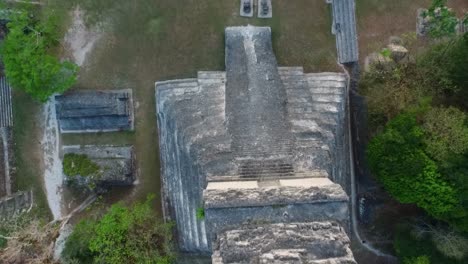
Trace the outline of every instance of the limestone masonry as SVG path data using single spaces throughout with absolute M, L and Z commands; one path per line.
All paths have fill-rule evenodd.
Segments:
M 278 67 L 272 48 L 270 27 L 226 27 L 225 34 L 225 72 L 198 72 L 198 78 L 156 82 L 156 97 L 161 159 L 163 203 L 165 218 L 176 222 L 178 244 L 182 251 L 212 254 L 213 263 L 355 263 L 347 234 L 350 216 L 347 192 L 349 186 L 348 142 L 346 126 L 347 80 L 343 73 L 304 73 L 302 67 Z

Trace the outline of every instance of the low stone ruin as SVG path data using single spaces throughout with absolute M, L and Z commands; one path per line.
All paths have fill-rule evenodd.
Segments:
M 178 245 L 182 251 L 209 254 L 214 251 L 213 263 L 253 263 L 248 261 L 254 259 L 265 259 L 285 253 L 309 260 L 304 263 L 326 263 L 322 258 L 331 260 L 346 257 L 350 262 L 328 262 L 333 263 L 355 263 L 349 250 L 349 240 L 344 232 L 334 242 L 334 230 L 317 241 L 317 248 L 326 247 L 331 243 L 342 243 L 345 250 L 330 251 L 330 255 L 314 255 L 316 251 L 308 252 L 307 240 L 297 240 L 283 236 L 285 242 L 269 240 L 275 245 L 260 251 L 254 250 L 248 256 L 234 250 L 230 256 L 222 254 L 230 250 L 222 246 L 226 232 L 260 227 L 266 224 L 282 224 L 291 223 L 307 226 L 313 222 L 334 223 L 337 229 L 349 230 L 348 196 L 346 192 L 349 188 L 349 166 L 346 107 L 347 103 L 347 77 L 341 73 L 304 73 L 302 67 L 278 67 L 272 48 L 270 27 L 229 27 L 225 29 L 226 57 L 226 72 L 198 72 L 198 78 L 156 82 L 157 113 L 160 145 L 163 207 L 165 219 L 176 223 Z M 290 226 L 273 225 L 263 234 L 245 231 L 245 241 L 259 241 L 277 231 Z M 290 263 L 287 258 L 274 263 Z M 196 216 L 201 209 L 205 217 Z
M 355 263 L 349 244 L 350 242 L 345 231 L 336 222 L 312 222 L 308 223 L 271 224 L 249 225 L 243 226 L 238 229 L 230 230 L 221 233 L 215 246 L 212 259 L 212 264 L 243 263 L 321 263 L 350 264 Z
M 26 191 L 24 192 L 18 192 L 12 195 L 0 198 L 0 220 L 3 221 L 17 216 L 22 213 L 28 211 L 33 205 L 33 191 Z
M 85 155 L 93 162 L 99 166 L 98 176 L 93 183 L 100 187 L 106 188 L 113 186 L 129 186 L 133 185 L 135 179 L 135 175 L 133 147 L 101 146 L 88 145 L 90 146 L 63 146 L 62 151 L 63 155 L 70 153 Z M 78 179 L 78 184 L 85 186 L 91 184 L 87 177 L 82 177 L 78 175 L 73 177 Z
M 127 88 L 126 90 L 98 91 L 74 92 L 56 96 L 56 109 L 60 130 L 63 133 L 103 132 L 129 130 L 134 130 L 132 90 Z
M 364 66 L 364 70 L 369 73 L 373 69 L 389 70 L 393 67 L 398 63 L 401 63 L 409 59 L 409 51 L 403 46 L 403 42 L 399 37 L 391 36 L 388 46 L 380 52 L 375 52 L 368 55 L 365 59 Z

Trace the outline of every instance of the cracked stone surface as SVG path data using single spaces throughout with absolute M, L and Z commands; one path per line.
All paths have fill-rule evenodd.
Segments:
M 350 247 L 350 241 L 343 229 L 336 222 L 312 222 L 310 223 L 298 223 L 263 225 L 248 225 L 237 229 L 226 231 L 219 235 L 212 258 L 213 264 L 244 263 L 309 263 L 348 264 L 355 263 Z

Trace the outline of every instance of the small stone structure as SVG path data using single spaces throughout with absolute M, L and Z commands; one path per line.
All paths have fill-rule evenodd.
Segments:
M 272 18 L 273 13 L 272 12 L 272 5 L 271 0 L 258 0 L 257 10 L 259 19 L 260 18 Z
M 157 115 L 160 140 L 163 204 L 165 219 L 175 221 L 177 225 L 177 240 L 182 251 L 208 254 L 214 251 L 213 263 L 248 263 L 252 260 L 265 260 L 277 256 L 276 263 L 291 263 L 287 258 L 280 261 L 282 252 L 313 263 L 329 263 L 322 261 L 344 258 L 348 261 L 335 263 L 355 263 L 349 248 L 349 240 L 343 230 L 349 230 L 348 196 L 345 191 L 349 189 L 349 163 L 346 126 L 347 80 L 343 73 L 304 73 L 302 67 L 278 67 L 272 48 L 270 27 L 230 27 L 225 29 L 226 57 L 226 72 L 198 72 L 197 79 L 190 79 L 156 82 Z M 278 232 L 295 232 L 315 224 L 329 227 L 332 221 L 334 228 L 325 228 L 323 238 L 317 233 L 308 240 L 301 241 L 289 236 L 281 236 L 285 240 L 270 241 L 271 246 L 263 247 L 261 238 L 276 236 Z M 230 234 L 242 229 L 250 248 L 225 254 L 231 246 L 224 244 L 226 234 Z M 311 241 L 319 247 L 332 249 L 321 254 L 305 245 Z M 197 218 L 197 212 L 204 209 L 204 219 Z M 294 223 L 294 227 L 285 223 Z
M 99 165 L 100 169 L 99 173 L 100 175 L 97 184 L 102 187 L 117 186 L 132 186 L 135 179 L 134 172 L 134 160 L 133 147 L 102 146 L 86 145 L 88 146 L 63 146 L 62 151 L 64 155 L 68 153 L 83 154 L 87 156 L 92 161 Z
M 240 0 L 240 16 L 245 17 L 253 17 L 254 12 L 254 8 L 253 1 L 255 0 Z
M 90 132 L 103 132 L 127 130 L 133 130 L 134 126 L 132 92 L 131 88 L 126 90 L 102 91 L 97 91 L 75 92 L 56 96 L 56 106 L 57 118 L 59 122 L 60 132 L 65 133 Z
M 32 207 L 33 203 L 33 191 L 27 191 L 25 192 L 18 192 L 10 196 L 5 197 L 0 199 L 0 220 L 2 221 L 6 219 L 9 219 L 18 215 L 28 210 Z

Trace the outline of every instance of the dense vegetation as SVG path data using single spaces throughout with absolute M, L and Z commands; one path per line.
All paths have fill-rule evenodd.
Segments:
M 434 22 L 430 35 L 437 39 L 422 52 L 416 52 L 404 61 L 374 68 L 363 76 L 361 90 L 368 100 L 370 132 L 372 138 L 367 148 L 368 160 L 371 170 L 392 197 L 402 203 L 414 204 L 423 209 L 427 214 L 417 219 L 405 219 L 395 238 L 395 250 L 403 263 L 465 263 L 468 256 L 468 180 L 468 117 L 466 112 L 468 107 L 468 34 L 455 36 L 453 30 L 453 12 L 447 9 L 437 9 L 442 1 L 434 1 L 434 5 L 427 12 L 443 12 L 439 20 Z
M 20 10 L 11 13 L 10 20 L 7 25 L 9 31 L 0 49 L 0 54 L 4 64 L 6 76 L 13 87 L 17 89 L 21 89 L 25 91 L 34 98 L 40 101 L 45 102 L 52 94 L 63 92 L 72 86 L 76 81 L 77 66 L 71 62 L 65 61 L 61 62 L 49 53 L 59 44 L 59 38 L 56 17 L 50 14 L 45 18 L 40 21 L 35 19 L 33 15 L 25 10 Z
M 172 263 L 174 259 L 171 242 L 171 226 L 160 222 L 159 218 L 152 209 L 150 198 L 144 203 L 139 203 L 131 207 L 127 207 L 120 203 L 113 205 L 103 217 L 97 220 L 82 220 L 76 227 L 66 242 L 62 255 L 66 263 L 107 263 L 111 264 L 124 263 L 156 263 L 161 264 Z
M 79 176 L 77 175 L 84 177 L 96 175 L 99 171 L 100 167 L 94 162 L 89 159 L 86 155 L 70 153 L 64 154 L 63 163 L 63 170 L 66 175 L 70 177 Z

